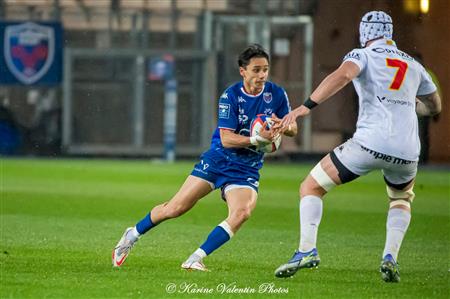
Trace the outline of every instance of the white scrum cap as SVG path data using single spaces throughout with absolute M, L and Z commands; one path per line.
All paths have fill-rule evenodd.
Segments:
M 393 28 L 392 19 L 389 15 L 382 11 L 372 11 L 365 14 L 362 18 L 360 25 L 360 42 L 362 47 L 365 47 L 367 42 L 381 37 L 392 39 L 393 32 Z

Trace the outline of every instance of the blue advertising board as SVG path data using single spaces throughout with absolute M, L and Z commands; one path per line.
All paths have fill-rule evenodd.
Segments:
M 62 79 L 63 53 L 63 30 L 60 22 L 0 22 L 0 48 L 2 52 L 0 59 L 0 84 L 5 85 L 13 84 L 28 85 L 57 85 L 61 83 Z

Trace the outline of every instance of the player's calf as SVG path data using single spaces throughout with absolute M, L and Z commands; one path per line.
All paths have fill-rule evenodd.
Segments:
M 401 185 L 396 185 L 395 187 L 387 181 L 387 192 L 390 199 L 390 207 L 387 218 L 386 229 L 386 241 L 383 253 L 383 260 L 380 267 L 380 270 L 383 280 L 387 282 L 399 282 L 400 280 L 399 267 L 398 269 L 397 259 L 402 242 L 411 221 L 411 204 L 414 198 L 413 185 L 412 181 Z
M 166 218 L 170 219 L 171 218 L 175 218 L 180 216 L 184 214 L 188 209 L 182 205 L 166 205 L 165 208 L 164 215 L 165 213 Z

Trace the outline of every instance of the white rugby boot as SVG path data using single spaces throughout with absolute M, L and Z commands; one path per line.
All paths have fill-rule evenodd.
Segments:
M 189 271 L 196 270 L 200 271 L 209 272 L 209 271 L 203 263 L 202 258 L 196 254 L 194 252 L 183 264 L 182 262 L 181 268 L 182 268 Z
M 136 243 L 139 239 L 139 237 L 130 236 L 129 235 L 127 239 L 127 235 L 134 229 L 134 227 L 131 227 L 127 228 L 120 240 L 117 244 L 112 253 L 112 261 L 113 267 L 119 267 L 124 263 L 130 252 L 132 248 Z

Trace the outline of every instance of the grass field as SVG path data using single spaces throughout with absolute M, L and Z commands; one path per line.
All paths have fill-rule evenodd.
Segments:
M 221 298 L 449 298 L 450 267 L 449 248 L 449 172 L 421 170 L 418 175 L 412 221 L 399 257 L 402 283 L 388 284 L 381 281 L 378 269 L 384 244 L 387 203 L 382 176 L 377 172 L 335 190 L 324 200 L 324 213 L 319 233 L 318 247 L 322 261 L 320 268 L 302 270 L 291 279 L 278 279 L 272 274 L 276 267 L 290 258 L 298 243 L 298 198 L 297 191 L 300 179 L 306 175 L 312 165 L 266 165 L 262 172 L 258 204 L 251 218 L 230 242 L 204 260 L 211 273 L 183 272 L 179 266 L 203 241 L 211 230 L 226 217 L 227 209 L 217 191 L 200 201 L 194 209 L 181 217 L 162 224 L 142 238 L 133 250 L 122 269 L 111 268 L 111 251 L 127 226 L 133 225 L 147 213 L 150 208 L 173 195 L 192 168 L 193 161 L 167 165 L 142 161 L 1 159 L 1 278 L 0 297 L 5 298 L 204 298 L 213 296 Z

